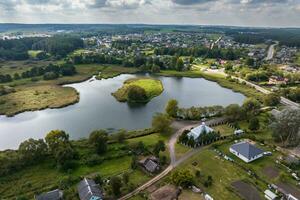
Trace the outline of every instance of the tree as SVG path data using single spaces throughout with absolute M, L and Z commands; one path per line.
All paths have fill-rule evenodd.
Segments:
M 129 85 L 128 92 L 127 96 L 128 98 L 127 100 L 130 102 L 143 102 L 147 101 L 148 98 L 147 97 L 145 89 L 141 87 L 135 85 L 131 85 L 130 87 Z
M 27 163 L 31 163 L 38 162 L 45 158 L 45 157 L 47 154 L 47 146 L 43 139 L 35 140 L 31 138 L 21 143 L 18 150 L 23 160 Z
M 116 138 L 119 143 L 123 143 L 125 141 L 126 137 L 126 130 L 123 129 L 119 130 L 118 134 L 117 132 L 116 134 Z
M 157 142 L 154 147 L 153 153 L 158 157 L 160 152 L 161 151 L 165 151 L 166 147 L 165 149 L 165 143 L 161 140 Z
M 115 176 L 111 178 L 110 183 L 112 191 L 115 196 L 119 196 L 121 194 L 121 190 L 122 182 L 120 178 L 116 176 Z
M 180 186 L 186 188 L 192 185 L 193 183 L 193 178 L 194 178 L 192 174 L 189 170 L 185 169 L 181 170 L 178 170 L 173 173 L 172 172 L 171 179 L 171 180 L 175 185 Z
M 51 153 L 52 152 L 54 154 L 56 150 L 57 150 L 60 145 L 63 145 L 69 143 L 69 135 L 64 132 L 65 131 L 59 130 L 55 130 L 51 131 L 47 134 L 45 139 Z
M 244 117 L 244 113 L 242 108 L 237 104 L 232 104 L 228 106 L 225 108 L 225 112 L 226 118 L 227 116 L 229 120 L 233 122 L 236 121 L 240 120 Z
M 151 72 L 154 73 L 159 73 L 160 71 L 160 67 L 157 65 L 153 65 L 151 69 Z
M 100 154 L 106 152 L 107 148 L 108 134 L 105 130 L 97 130 L 92 132 L 89 137 L 89 143 L 93 145 L 96 149 L 97 153 Z
M 254 64 L 254 59 L 250 58 L 247 58 L 245 64 L 249 66 L 253 66 Z
M 129 173 L 125 172 L 124 172 L 122 176 L 122 177 L 124 184 L 128 184 L 129 180 Z
M 275 119 L 272 124 L 271 122 L 272 135 L 276 142 L 281 142 L 282 146 L 288 147 L 289 146 L 295 146 L 299 145 L 300 141 L 300 109 L 286 109 L 282 111 L 275 118 Z
M 136 169 L 138 166 L 138 161 L 136 156 L 134 154 L 132 157 L 131 163 L 131 167 L 132 169 Z
M 176 64 L 176 70 L 178 71 L 182 71 L 184 67 L 184 63 L 182 58 L 178 58 Z
M 264 105 L 269 106 L 277 106 L 280 102 L 280 96 L 274 93 L 273 93 L 266 95 L 264 98 Z
M 248 128 L 249 130 L 254 131 L 259 130 L 260 126 L 260 125 L 259 121 L 257 117 L 254 117 L 250 119 L 249 122 Z
M 75 151 L 70 143 L 65 144 L 59 145 L 60 146 L 56 149 L 55 156 L 54 156 L 57 163 L 58 168 L 64 170 L 70 169 L 74 167 L 74 164 L 73 159 L 75 159 L 77 155 L 76 151 Z
M 249 115 L 254 114 L 255 114 L 260 107 L 260 104 L 256 99 L 252 98 L 247 98 L 244 102 L 242 106 L 245 112 L 251 114 Z
M 162 133 L 166 133 L 166 134 L 170 133 L 172 129 L 171 130 L 170 124 L 171 126 L 171 120 L 168 116 L 168 115 L 160 113 L 156 113 L 153 118 L 152 121 L 152 127 L 154 130 L 155 131 Z
M 167 104 L 166 109 L 165 109 L 167 114 L 171 117 L 177 117 L 178 108 L 178 104 L 177 100 L 173 99 L 169 100 Z

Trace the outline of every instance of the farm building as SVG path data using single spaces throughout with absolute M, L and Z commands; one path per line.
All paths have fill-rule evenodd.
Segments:
M 248 163 L 253 161 L 263 156 L 264 151 L 247 142 L 239 142 L 241 143 L 237 143 L 231 146 L 229 150 L 230 150 L 231 154 L 232 153 L 244 161 Z

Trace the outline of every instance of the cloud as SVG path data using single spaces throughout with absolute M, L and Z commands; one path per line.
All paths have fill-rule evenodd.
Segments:
M 0 0 L 0 22 L 37 23 L 145 23 L 202 24 L 213 24 L 259 26 L 300 26 L 300 0 Z

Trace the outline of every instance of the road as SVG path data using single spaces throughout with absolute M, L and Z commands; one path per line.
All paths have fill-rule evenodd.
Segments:
M 170 157 L 170 161 L 171 159 L 170 165 L 162 172 L 141 186 L 136 189 L 132 192 L 118 199 L 121 200 L 125 200 L 130 198 L 137 194 L 146 189 L 167 175 L 175 168 L 183 162 L 200 151 L 202 149 L 200 148 L 196 148 L 189 151 L 187 153 L 177 160 L 176 157 L 175 149 L 175 145 L 177 141 L 178 138 L 183 131 L 187 129 L 190 129 L 198 125 L 199 125 L 199 121 L 174 121 L 172 125 L 172 126 L 175 130 L 175 132 L 171 137 L 167 145 L 169 149 Z M 215 124 L 225 120 L 225 118 L 216 118 L 205 122 L 207 123 L 205 124 L 210 125 Z
M 268 90 L 260 86 L 245 80 L 241 78 L 232 76 L 232 78 L 238 80 L 240 82 L 244 82 L 248 85 L 251 86 L 257 90 L 263 93 L 264 94 L 268 94 L 272 93 Z M 281 97 L 281 101 L 280 101 L 283 105 L 290 106 L 292 108 L 300 108 L 299 104 L 288 99 L 284 97 Z
M 272 59 L 274 55 L 275 51 L 275 46 L 279 43 L 277 42 L 274 44 L 270 45 L 269 49 L 268 50 L 267 57 L 264 59 L 267 60 L 267 61 Z

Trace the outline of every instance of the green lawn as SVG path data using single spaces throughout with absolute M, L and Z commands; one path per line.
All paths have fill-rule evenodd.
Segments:
M 298 52 L 296 57 L 296 61 L 295 61 L 299 66 L 300 64 L 300 52 Z
M 31 58 L 36 58 L 39 53 L 44 52 L 40 50 L 30 50 L 29 49 L 28 54 Z
M 191 150 L 193 149 L 191 148 L 186 146 L 178 143 L 175 144 L 175 148 L 176 158 L 178 159 L 184 155 L 186 153 Z
M 221 124 L 223 125 L 220 125 L 212 127 L 215 131 L 220 132 L 221 136 L 226 136 L 234 134 L 234 129 L 230 127 L 226 124 Z
M 153 98 L 159 95 L 163 92 L 163 86 L 160 80 L 158 80 L 150 78 L 132 78 L 134 79 L 129 79 L 124 82 L 123 86 L 113 93 L 113 95 L 118 101 L 123 102 L 128 101 L 128 96 L 129 88 L 132 86 L 138 86 L 144 89 L 146 93 L 147 98 L 147 102 L 151 100 Z

